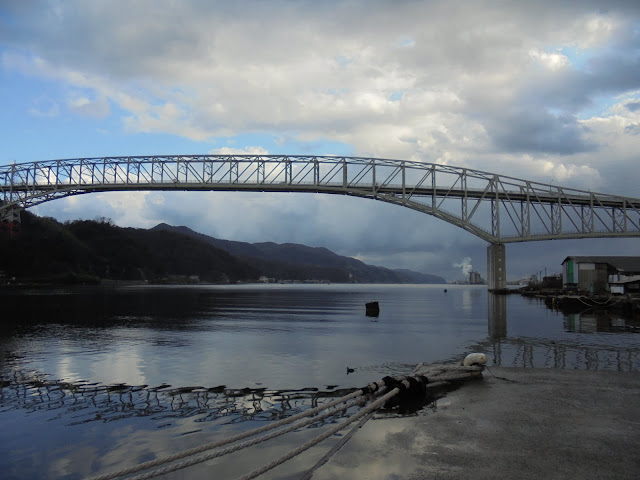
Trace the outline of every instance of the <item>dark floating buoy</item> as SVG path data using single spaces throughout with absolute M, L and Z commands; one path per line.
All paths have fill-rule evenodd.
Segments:
M 444 293 L 447 293 L 447 289 L 444 289 Z
M 375 301 L 374 302 L 370 302 L 366 303 L 366 315 L 370 317 L 378 317 L 380 312 L 379 302 Z

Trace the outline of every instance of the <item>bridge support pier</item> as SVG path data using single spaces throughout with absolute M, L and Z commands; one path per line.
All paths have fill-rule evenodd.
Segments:
M 495 293 L 503 293 L 507 291 L 506 278 L 506 249 L 504 244 L 500 243 L 491 243 L 487 249 L 487 261 L 488 283 L 488 291 Z

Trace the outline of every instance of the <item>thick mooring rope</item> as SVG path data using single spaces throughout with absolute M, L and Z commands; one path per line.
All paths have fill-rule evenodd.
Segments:
M 209 443 L 150 461 L 109 473 L 92 477 L 88 480 L 109 480 L 128 475 L 168 463 L 232 443 L 295 422 L 300 419 L 313 416 L 322 411 L 326 410 L 355 398 L 362 397 L 366 394 L 375 392 L 384 387 L 384 382 L 380 382 L 372 383 L 367 386 L 328 403 L 305 411 L 278 421 L 230 437 L 225 439 Z M 336 411 L 342 411 L 345 407 L 342 407 Z M 299 428 L 298 424 L 291 430 Z M 360 403 L 361 399 L 354 403 Z
M 274 468 L 319 443 L 359 419 L 364 419 L 350 434 L 351 435 L 370 418 L 371 414 L 399 393 L 411 391 L 417 384 L 423 384 L 423 388 L 436 388 L 450 383 L 468 379 L 481 374 L 483 366 L 427 365 L 419 364 L 410 377 L 388 377 L 321 406 L 316 407 L 284 419 L 216 442 L 212 442 L 121 470 L 93 477 L 89 480 L 109 480 L 145 470 L 188 457 L 287 425 L 293 424 L 287 427 L 220 450 L 131 477 L 126 480 L 144 480 L 162 475 L 219 457 L 262 442 L 338 414 L 366 401 L 368 395 L 373 399 L 377 395 L 377 399 L 348 418 L 343 422 L 329 429 L 296 449 L 243 477 L 238 480 L 250 480 Z M 387 388 L 392 389 L 379 397 Z M 317 464 L 310 472 L 321 465 Z
M 335 444 L 333 448 L 324 456 L 310 469 L 298 480 L 310 480 L 316 470 L 322 466 L 349 441 L 354 434 L 375 414 L 375 411 L 371 411 L 370 413 L 361 419 L 359 423 L 355 426 Z
M 163 467 L 162 468 L 132 477 L 126 480 L 145 480 L 169 473 L 232 453 L 239 450 L 255 445 L 287 433 L 312 424 L 339 413 L 344 410 L 351 408 L 361 403 L 364 397 L 351 400 L 343 405 L 337 406 L 320 415 L 311 417 L 284 428 L 246 441 L 226 448 L 221 450 Z
M 382 406 L 387 401 L 400 392 L 400 389 L 396 387 L 392 390 L 376 400 L 347 419 L 346 421 L 331 428 L 297 448 L 291 451 L 285 455 L 242 477 L 237 480 L 250 480 L 272 469 L 312 447 L 332 435 L 336 433 L 348 425 Z
M 585 305 L 592 308 L 605 307 L 610 307 L 615 305 L 621 301 L 624 297 L 620 297 L 614 300 L 616 301 L 611 301 L 611 299 L 608 299 L 603 302 L 599 302 L 592 298 L 586 297 L 577 297 L 578 300 Z M 586 298 L 590 301 L 588 302 L 582 299 Z M 588 303 L 592 301 L 594 303 Z

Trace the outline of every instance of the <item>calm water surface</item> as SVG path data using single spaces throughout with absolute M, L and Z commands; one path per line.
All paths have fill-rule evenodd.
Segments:
M 540 301 L 513 295 L 492 300 L 483 286 L 445 286 L 403 285 L 240 285 L 226 286 L 91 288 L 0 292 L 4 312 L 0 328 L 0 465 L 3 478 L 79 478 L 123 467 L 206 442 L 309 408 L 342 392 L 388 375 L 407 373 L 419 362 L 455 362 L 471 351 L 486 352 L 490 365 L 579 369 L 640 370 L 640 325 L 637 321 L 588 312 L 570 317 L 548 309 Z M 238 476 L 274 458 L 271 447 L 254 450 L 250 456 L 224 458 L 177 473 L 166 478 L 196 478 L 214 473 L 222 478 Z M 364 304 L 372 300 L 380 301 L 381 311 L 377 318 L 366 317 Z M 292 439 L 277 441 L 278 449 L 297 444 L 310 433 L 298 431 Z M 304 466 L 295 463 L 291 471 L 294 479 Z M 287 471 L 279 470 L 271 478 L 287 477 Z

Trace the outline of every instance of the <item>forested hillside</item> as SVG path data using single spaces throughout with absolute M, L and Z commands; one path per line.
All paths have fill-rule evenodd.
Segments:
M 204 242 L 173 232 L 118 227 L 103 219 L 95 221 L 80 220 L 62 224 L 53 219 L 39 217 L 23 211 L 21 229 L 11 237 L 5 231 L 0 237 L 0 269 L 6 277 L 15 277 L 23 281 L 39 281 L 69 283 L 87 283 L 98 282 L 102 279 L 160 282 L 191 281 L 196 281 L 215 282 L 255 281 L 260 275 L 258 270 L 226 252 Z
M 291 243 L 277 244 L 272 242 L 250 243 L 218 239 L 194 231 L 184 226 L 177 227 L 161 224 L 152 229 L 157 230 L 179 232 L 218 247 L 259 268 L 265 276 L 273 278 L 303 279 L 318 278 L 339 282 L 378 283 L 422 283 L 433 284 L 446 283 L 445 279 L 438 276 L 406 270 L 392 269 L 369 265 L 353 258 L 339 255 L 323 247 L 311 247 L 304 245 Z
M 0 231 L 0 283 L 15 276 L 17 282 L 76 283 L 98 283 L 102 281 L 137 281 L 153 283 L 221 283 L 252 282 L 268 279 L 272 281 L 317 281 L 371 283 L 446 283 L 441 277 L 403 270 L 395 270 L 369 265 L 355 259 L 338 255 L 325 248 L 293 244 L 258 243 L 254 244 L 216 239 L 196 232 L 186 227 L 173 227 L 162 223 L 150 230 L 118 227 L 107 219 L 83 220 L 61 223 L 52 218 L 40 217 L 23 211 L 21 227 L 12 234 L 7 230 Z

